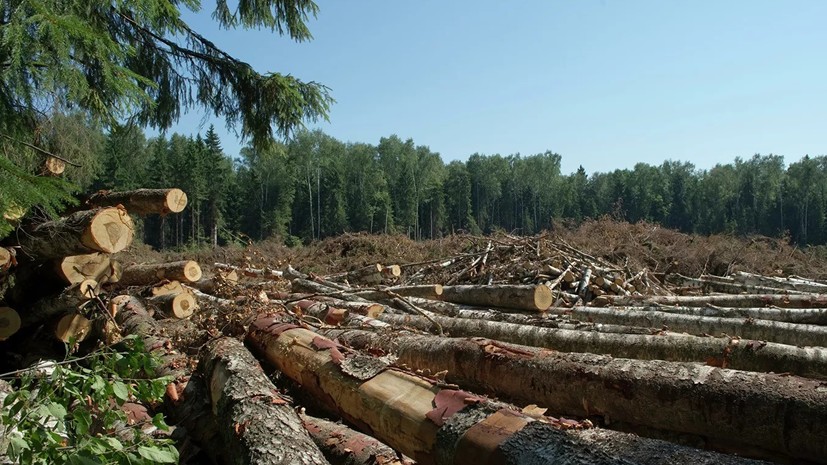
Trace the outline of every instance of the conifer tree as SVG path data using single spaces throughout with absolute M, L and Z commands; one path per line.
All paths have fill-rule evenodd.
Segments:
M 70 186 L 58 180 L 35 178 L 8 153 L 37 146 L 36 135 L 48 117 L 43 108 L 67 107 L 109 125 L 133 116 L 136 123 L 162 129 L 170 127 L 183 111 L 200 107 L 226 120 L 257 148 L 273 143 L 275 136 L 286 136 L 304 121 L 325 118 L 331 101 L 327 88 L 315 82 L 304 82 L 288 74 L 262 73 L 217 47 L 212 41 L 194 29 L 183 19 L 182 10 L 200 11 L 201 1 L 145 0 L 118 2 L 99 0 L 7 0 L 0 3 L 0 132 L 4 150 L 0 151 L 0 177 L 9 181 L 0 184 L 0 212 L 41 204 L 50 213 L 71 199 Z M 270 0 L 238 2 L 234 9 L 224 0 L 217 1 L 211 17 L 223 28 L 265 28 L 301 42 L 312 38 L 306 23 L 319 9 L 312 0 Z M 0 236 L 9 233 L 10 226 L 0 213 Z

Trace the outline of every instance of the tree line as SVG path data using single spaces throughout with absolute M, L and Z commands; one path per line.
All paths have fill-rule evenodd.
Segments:
M 147 138 L 138 126 L 118 126 L 103 134 L 84 136 L 84 151 L 94 150 L 89 141 L 98 138 L 98 158 L 86 156 L 90 171 L 71 179 L 86 190 L 149 187 L 180 187 L 188 194 L 190 203 L 182 214 L 167 218 L 150 219 L 142 225 L 145 242 L 161 248 L 260 240 L 276 236 L 290 243 L 306 242 L 347 232 L 401 233 L 420 240 L 457 232 L 486 233 L 499 229 L 529 235 L 551 227 L 554 220 L 580 221 L 606 215 L 629 222 L 647 221 L 686 232 L 776 235 L 786 235 L 800 245 L 827 244 L 827 156 L 807 157 L 788 165 L 780 155 L 757 155 L 702 170 L 687 162 L 666 161 L 656 166 L 638 162 L 633 168 L 587 174 L 582 167 L 572 174 L 561 173 L 561 155 L 549 151 L 531 155 L 472 154 L 467 160 L 445 163 L 437 152 L 394 135 L 381 138 L 378 144 L 343 142 L 320 131 L 300 131 L 288 141 L 262 148 L 244 147 L 236 158 L 226 154 L 212 126 L 203 136 L 172 135 Z

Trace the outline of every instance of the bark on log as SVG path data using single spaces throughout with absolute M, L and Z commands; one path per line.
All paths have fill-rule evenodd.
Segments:
M 103 208 L 76 212 L 66 217 L 36 225 L 32 230 L 17 234 L 17 238 L 23 254 L 38 260 L 45 260 L 95 252 L 114 253 L 121 251 L 131 244 L 134 236 L 134 227 L 131 219 L 125 210 L 117 208 Z
M 43 322 L 63 313 L 70 312 L 76 312 L 87 305 L 87 303 L 97 295 L 98 285 L 96 281 L 88 279 L 80 283 L 75 284 L 67 288 L 58 296 L 44 298 L 36 302 L 26 311 L 21 314 L 21 327 L 26 328 Z
M 441 298 L 445 301 L 463 304 L 536 311 L 544 311 L 550 307 L 553 302 L 552 291 L 546 285 L 493 285 L 487 286 L 459 285 L 457 286 L 444 286 Z
M 21 318 L 17 311 L 9 307 L 4 306 L 0 306 L 0 341 L 6 340 L 17 332 L 21 327 Z
M 119 263 L 112 260 L 108 254 L 100 253 L 94 253 L 90 254 L 76 255 L 64 257 L 58 260 L 55 265 L 58 275 L 62 280 L 69 284 L 77 283 L 87 279 L 93 279 L 99 282 L 115 283 L 120 279 L 122 272 L 122 268 Z
M 670 335 L 671 336 L 618 334 L 535 327 L 505 323 L 434 316 L 432 319 L 439 323 L 444 331 L 455 337 L 483 337 L 516 344 L 547 348 L 563 352 L 573 352 L 606 354 L 622 358 L 692 362 L 703 362 L 709 365 L 748 371 L 784 373 L 789 373 L 812 378 L 827 379 L 827 349 L 814 347 L 802 348 L 782 344 L 736 339 Z M 396 325 L 403 325 L 425 330 L 432 330 L 432 323 L 424 317 L 382 314 L 378 319 Z
M 767 286 L 750 284 L 738 282 L 730 278 L 705 275 L 698 278 L 692 278 L 677 274 L 668 274 L 665 279 L 669 282 L 682 287 L 695 287 L 701 289 L 705 292 L 717 292 L 733 294 L 740 294 L 744 293 L 753 294 L 813 294 L 810 292 L 792 289 L 785 289 L 778 287 Z
M 591 302 L 595 306 L 637 306 L 649 304 L 668 305 L 695 307 L 712 305 L 716 306 L 739 307 L 752 307 L 773 306 L 785 308 L 822 308 L 827 307 L 827 295 L 788 295 L 766 294 L 743 294 L 739 295 L 678 296 L 619 296 L 607 295 L 596 298 Z
M 189 260 L 156 264 L 130 265 L 125 267 L 119 283 L 124 286 L 143 285 L 147 285 L 154 284 L 163 280 L 176 280 L 184 283 L 188 283 L 198 281 L 202 275 L 201 269 L 197 262 Z
M 372 331 L 328 330 L 321 333 L 360 350 L 380 348 L 399 356 L 398 362 L 414 369 L 437 371 L 447 370 L 447 381 L 523 405 L 532 403 L 548 408 L 556 414 L 610 418 L 612 423 L 621 422 L 708 437 L 714 445 L 736 450 L 740 454 L 760 454 L 765 449 L 798 459 L 827 461 L 827 443 L 819 439 L 827 436 L 827 392 L 819 381 L 795 377 L 721 369 L 698 364 L 620 359 L 600 355 L 554 352 L 525 346 L 509 345 L 490 340 L 445 338 L 432 336 L 381 334 Z
M 827 325 L 827 308 L 799 309 L 765 308 L 737 308 L 715 307 L 684 307 L 662 306 L 652 306 L 650 307 L 623 307 L 630 310 L 635 309 L 648 311 L 652 310 L 669 313 L 714 317 L 735 318 L 750 318 L 804 324 Z
M 123 205 L 130 214 L 141 215 L 177 213 L 183 211 L 187 204 L 187 196 L 182 190 L 175 188 L 169 189 L 140 189 L 122 192 L 102 191 L 92 195 L 86 200 L 86 204 L 95 207 L 109 207 Z
M 586 307 L 574 307 L 568 311 L 573 318 L 599 323 L 660 328 L 667 328 L 671 331 L 684 332 L 696 335 L 708 334 L 715 336 L 723 334 L 730 336 L 738 336 L 746 339 L 763 340 L 798 346 L 827 346 L 827 326 L 788 323 L 768 320 L 706 317 L 685 315 L 654 311 L 621 310 Z
M 305 274 L 295 269 L 291 265 L 287 265 L 283 273 L 283 277 L 293 280 L 297 279 L 310 281 L 330 289 L 349 292 L 354 292 L 355 290 L 350 286 L 335 282 L 329 280 L 318 276 Z
M 388 291 L 406 297 L 415 297 L 435 300 L 440 299 L 443 292 L 443 286 L 439 284 L 431 285 L 397 286 L 386 287 L 376 290 L 361 290 L 353 294 L 369 300 L 383 300 L 389 298 Z
M 221 338 L 212 341 L 201 351 L 199 369 L 207 383 L 213 413 L 218 421 L 220 433 L 227 448 L 226 455 L 230 463 L 241 465 L 254 464 L 315 464 L 320 465 L 328 463 L 304 426 L 300 418 L 267 377 L 258 362 L 240 341 L 230 338 Z
M 760 286 L 766 286 L 792 290 L 816 293 L 827 293 L 827 285 L 808 280 L 797 279 L 790 277 L 787 278 L 763 276 L 745 272 L 735 272 L 730 277 L 736 281 L 746 284 Z
M 412 461 L 402 458 L 391 448 L 372 437 L 354 430 L 342 424 L 300 413 L 300 418 L 316 444 L 320 448 L 327 459 L 333 465 L 415 465 Z
M 193 294 L 187 291 L 174 294 L 163 294 L 148 299 L 159 308 L 166 317 L 171 317 L 179 319 L 189 318 L 195 311 L 198 307 L 197 300 Z
M 252 325 L 248 337 L 249 342 L 287 376 L 301 384 L 303 390 L 359 428 L 424 465 L 438 464 L 477 465 L 481 463 L 504 464 L 529 464 L 564 463 L 573 465 L 586 464 L 630 464 L 624 457 L 596 450 L 553 426 L 555 420 L 544 417 L 549 423 L 538 421 L 508 406 L 487 401 L 468 392 L 440 388 L 434 382 L 398 369 L 387 370 L 372 357 L 351 353 L 331 341 L 305 329 L 283 324 L 281 315 L 261 315 Z M 669 453 L 640 463 L 662 464 L 671 463 Z M 679 446 L 668 446 L 686 453 L 690 451 Z

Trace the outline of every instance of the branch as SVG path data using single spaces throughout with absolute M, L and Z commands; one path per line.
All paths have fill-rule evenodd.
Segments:
M 63 157 L 50 152 L 46 150 L 29 143 L 11 137 L 6 134 L 0 134 L 0 135 L 13 142 L 15 142 L 42 153 L 50 157 L 56 158 L 72 166 L 78 167 L 82 167 L 82 165 L 71 161 Z

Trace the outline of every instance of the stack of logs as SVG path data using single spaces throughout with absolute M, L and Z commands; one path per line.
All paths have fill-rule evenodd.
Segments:
M 134 237 L 133 215 L 167 214 L 181 212 L 187 205 L 187 196 L 182 190 L 174 189 L 141 189 L 125 192 L 101 191 L 86 198 L 81 208 L 55 220 L 24 224 L 0 245 L 0 297 L 0 340 L 5 340 L 22 330 L 46 327 L 58 340 L 80 342 L 87 338 L 93 330 L 92 320 L 97 317 L 110 319 L 113 315 L 100 298 L 103 291 L 118 287 L 153 284 L 163 281 L 164 286 L 153 291 L 153 301 L 166 314 L 178 317 L 190 316 L 196 305 L 193 296 L 179 285 L 175 287 L 173 280 L 196 281 L 202 276 L 198 263 L 190 261 L 157 265 L 123 265 L 113 257 L 131 245 Z

